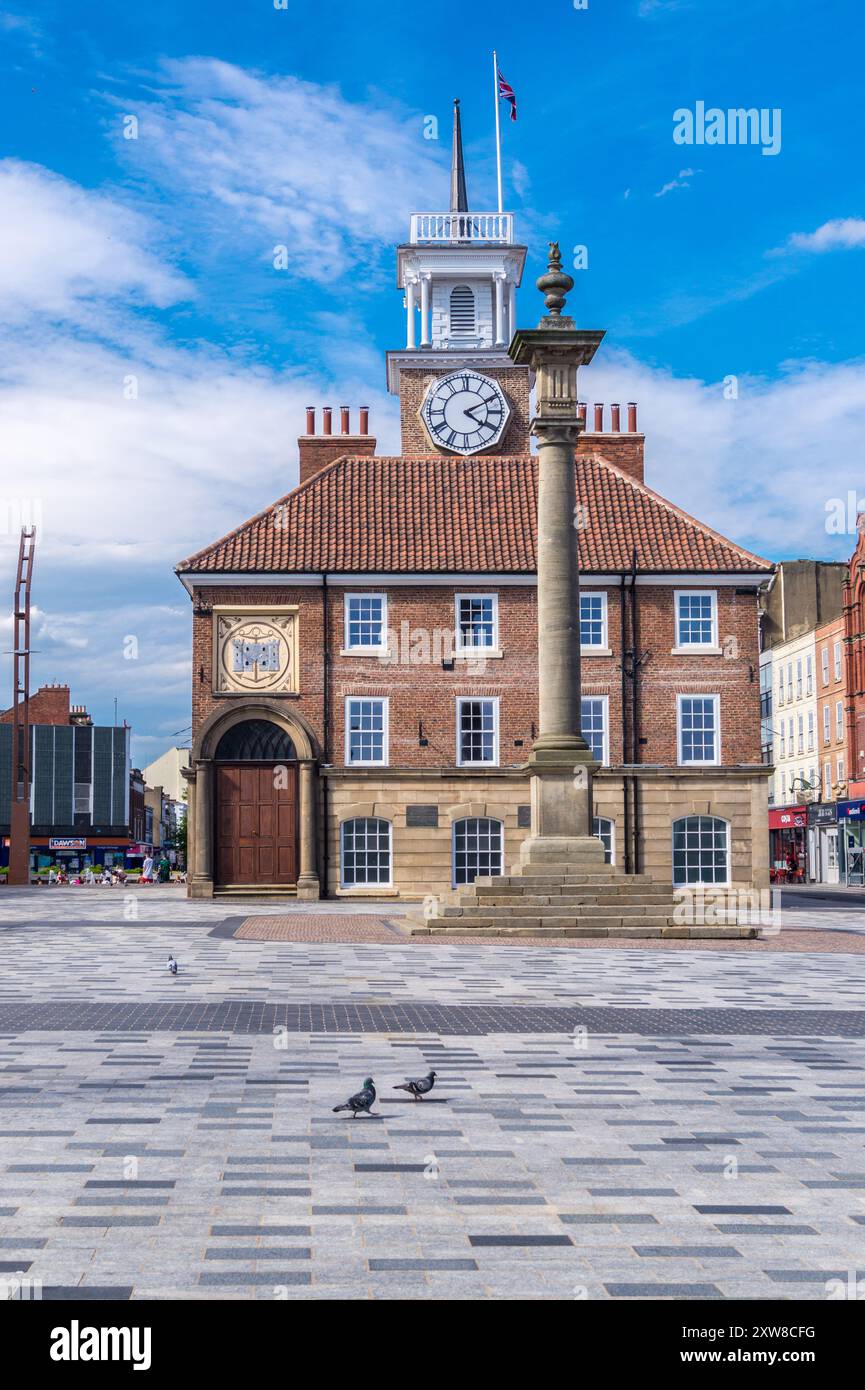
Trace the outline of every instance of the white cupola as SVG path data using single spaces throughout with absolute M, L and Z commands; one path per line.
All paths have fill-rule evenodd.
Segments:
M 516 326 L 515 298 L 522 274 L 527 248 L 514 242 L 513 214 L 469 211 L 462 142 L 459 100 L 454 102 L 450 208 L 448 212 L 423 212 L 412 215 L 409 240 L 397 248 L 398 287 L 403 290 L 406 313 L 406 347 L 387 354 L 389 391 L 398 393 L 401 367 L 431 366 L 428 353 L 448 353 L 449 365 L 495 366 L 508 364 L 507 347 Z

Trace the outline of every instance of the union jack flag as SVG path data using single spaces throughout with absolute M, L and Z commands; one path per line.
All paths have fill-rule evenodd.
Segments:
M 511 120 L 516 122 L 517 116 L 517 108 L 514 90 L 504 78 L 500 70 L 497 70 L 498 82 L 498 90 L 499 98 L 505 100 L 509 103 L 511 108 L 510 115 Z

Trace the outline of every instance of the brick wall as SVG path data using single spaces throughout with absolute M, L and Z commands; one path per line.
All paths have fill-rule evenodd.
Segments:
M 70 688 L 65 685 L 51 685 L 41 687 L 31 695 L 29 705 L 29 717 L 31 725 L 70 725 Z M 13 712 L 11 708 L 0 713 L 0 723 L 13 723 Z
M 428 384 L 431 380 L 448 375 L 455 367 L 437 363 L 436 369 L 416 368 L 402 368 L 400 375 L 400 390 L 402 454 L 409 457 L 439 452 L 433 446 L 419 415 Z M 479 371 L 500 385 L 511 408 L 511 414 L 507 428 L 495 452 L 502 455 L 521 455 L 530 453 L 530 397 L 528 368 L 480 367 Z
M 619 433 L 590 431 L 581 433 L 578 439 L 575 452 L 577 457 L 596 456 L 609 462 L 640 482 L 644 482 L 644 453 L 645 435 L 637 432 L 623 432 Z
M 376 446 L 376 437 L 368 435 L 321 434 L 323 435 L 306 435 L 298 438 L 299 463 L 299 483 L 303 484 L 328 464 L 343 456 L 371 456 L 375 454 Z
M 379 695 L 389 697 L 390 766 L 431 770 L 455 765 L 455 699 L 462 694 L 498 696 L 500 717 L 500 762 L 503 767 L 524 761 L 532 746 L 532 725 L 537 721 L 536 662 L 536 587 L 516 585 L 498 588 L 501 657 L 486 658 L 481 669 L 473 659 L 455 659 L 453 671 L 441 668 L 454 622 L 454 590 L 441 586 L 397 586 L 388 591 L 388 626 L 395 635 L 397 661 L 384 663 L 376 656 L 344 656 L 344 587 L 328 589 L 331 666 L 329 761 L 340 765 L 344 758 L 344 706 L 346 695 Z M 756 594 L 723 587 L 717 589 L 720 655 L 675 655 L 673 586 L 640 585 L 637 590 L 637 647 L 644 658 L 639 671 L 639 762 L 672 766 L 677 760 L 676 697 L 679 693 L 719 694 L 722 761 L 727 764 L 760 764 L 760 740 Z M 323 603 L 319 587 L 263 586 L 198 590 L 209 604 L 298 605 L 299 695 L 282 697 L 303 716 L 323 743 Z M 610 757 L 613 764 L 623 761 L 621 729 L 622 693 L 619 588 L 608 588 L 609 656 L 584 656 L 582 667 L 583 694 L 609 696 Z M 236 698 L 212 694 L 212 616 L 193 619 L 193 735 L 210 712 Z M 486 586 L 468 585 L 459 591 L 490 592 Z M 630 608 L 626 608 L 626 646 L 630 644 Z

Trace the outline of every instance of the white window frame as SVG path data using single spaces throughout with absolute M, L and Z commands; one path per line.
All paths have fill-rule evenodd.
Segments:
M 718 766 L 721 762 L 721 733 L 720 710 L 720 694 L 711 692 L 691 692 L 677 695 L 677 766 Z M 711 759 L 683 759 L 682 733 L 682 711 L 683 703 L 685 699 L 690 700 L 696 699 L 713 701 L 715 709 L 715 756 Z
M 831 792 L 832 783 L 831 772 L 831 760 L 824 762 L 823 767 L 824 785 L 822 789 L 822 794 L 824 797 Z
M 829 704 L 828 703 L 823 706 L 823 742 L 826 746 L 831 743 L 831 713 Z
M 797 658 L 796 665 L 796 697 L 797 701 L 802 699 L 803 691 L 803 664 L 801 658 Z
M 674 818 L 671 826 L 671 845 L 672 879 L 674 890 L 691 889 L 701 886 L 707 888 L 720 888 L 729 887 L 731 882 L 731 822 L 724 817 L 710 815 L 704 816 L 699 813 Z M 692 819 L 708 819 L 721 822 L 726 828 L 726 879 L 722 881 L 713 880 L 709 881 L 700 880 L 677 883 L 675 876 L 676 869 L 675 858 L 675 831 L 678 823 Z
M 846 767 L 844 754 L 837 756 L 836 761 L 837 782 L 840 784 L 844 784 L 846 777 Z
M 505 824 L 496 816 L 460 816 L 452 822 L 451 837 L 451 882 L 454 889 L 466 888 L 470 887 L 474 880 L 468 882 L 458 881 L 456 860 L 457 850 L 457 826 L 471 820 L 485 821 L 498 826 L 501 840 L 501 849 L 500 870 L 498 874 L 488 876 L 493 877 L 503 876 L 505 871 Z M 475 875 L 484 877 L 488 875 Z
M 821 650 L 821 674 L 822 684 L 825 688 L 829 683 L 829 651 L 828 646 L 824 646 Z
M 344 696 L 344 763 L 346 767 L 385 767 L 389 765 L 389 697 L 384 696 L 356 694 Z M 363 702 L 380 703 L 383 707 L 383 758 L 374 760 L 352 759 L 350 755 L 350 706 L 352 702 Z
M 595 827 L 602 822 L 609 827 L 610 837 L 610 858 L 609 862 L 612 866 L 616 864 L 616 825 L 615 821 L 612 817 L 604 816 L 593 816 L 592 834 L 595 838 L 602 839 Z
M 371 591 L 367 592 L 349 591 L 344 596 L 344 623 L 342 655 L 380 656 L 387 653 L 388 647 L 388 597 L 386 593 Z M 350 645 L 350 605 L 353 600 L 370 599 L 380 600 L 382 607 L 382 642 L 377 646 L 361 644 Z
M 835 739 L 836 743 L 842 742 L 844 737 L 844 700 L 836 700 L 835 721 Z
M 833 658 L 834 656 L 834 673 L 835 681 L 839 682 L 842 678 L 843 663 L 842 662 L 842 645 L 840 641 L 836 641 L 834 644 Z
M 393 823 L 384 816 L 349 816 L 339 824 L 339 850 L 340 890 L 346 892 L 368 892 L 374 895 L 378 890 L 393 888 Z M 384 822 L 388 827 L 388 851 L 389 873 L 387 882 L 381 881 L 347 884 L 345 877 L 345 845 L 344 834 L 346 826 L 359 820 L 372 820 Z
M 806 654 L 806 695 L 811 696 L 813 692 L 813 662 L 812 653 Z
M 714 654 L 721 654 L 718 638 L 718 590 L 704 589 L 678 589 L 674 591 L 674 645 L 672 649 L 673 654 L 709 653 Z M 682 643 L 680 633 L 680 599 L 693 596 L 709 597 L 711 601 L 711 640 L 707 643 Z
M 609 742 L 609 695 L 603 695 L 581 694 L 581 700 L 590 700 L 600 702 L 602 706 L 603 718 L 602 747 L 602 766 L 608 766 L 610 761 Z M 582 725 L 582 712 L 581 714 L 581 727 Z
M 797 717 L 797 750 L 800 755 L 804 753 L 804 715 L 800 713 Z
M 581 590 L 579 595 L 580 605 L 580 611 L 578 617 L 580 624 L 580 634 L 582 630 L 581 606 L 583 598 L 599 598 L 601 602 L 601 620 L 602 624 L 601 641 L 597 643 L 584 644 L 580 637 L 581 653 L 586 655 L 605 656 L 613 655 L 609 643 L 608 604 L 608 595 L 605 591 L 591 590 Z
M 455 736 L 456 766 L 481 768 L 498 767 L 500 760 L 500 733 L 499 696 L 486 696 L 464 695 L 456 697 L 455 706 Z M 461 755 L 461 712 L 463 704 L 468 702 L 475 703 L 489 702 L 493 708 L 493 725 L 494 755 L 493 759 L 477 761 L 471 760 L 462 760 Z
M 815 715 L 813 710 L 808 710 L 807 745 L 808 751 L 813 751 L 815 746 Z
M 499 635 L 499 606 L 497 593 L 484 591 L 461 591 L 454 594 L 454 655 L 459 656 L 474 656 L 495 657 L 501 655 Z M 462 641 L 462 628 L 460 620 L 460 607 L 462 600 L 483 599 L 492 601 L 493 633 L 493 643 L 489 646 L 465 646 Z
M 783 666 L 780 670 L 780 679 L 778 693 L 778 704 L 780 708 L 785 704 L 784 696 L 784 673 Z

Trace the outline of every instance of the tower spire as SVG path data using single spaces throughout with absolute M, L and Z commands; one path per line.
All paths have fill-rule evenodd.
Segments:
M 460 103 L 458 97 L 454 102 L 452 157 L 450 203 L 450 213 L 463 213 L 468 211 L 468 204 L 461 131 Z

